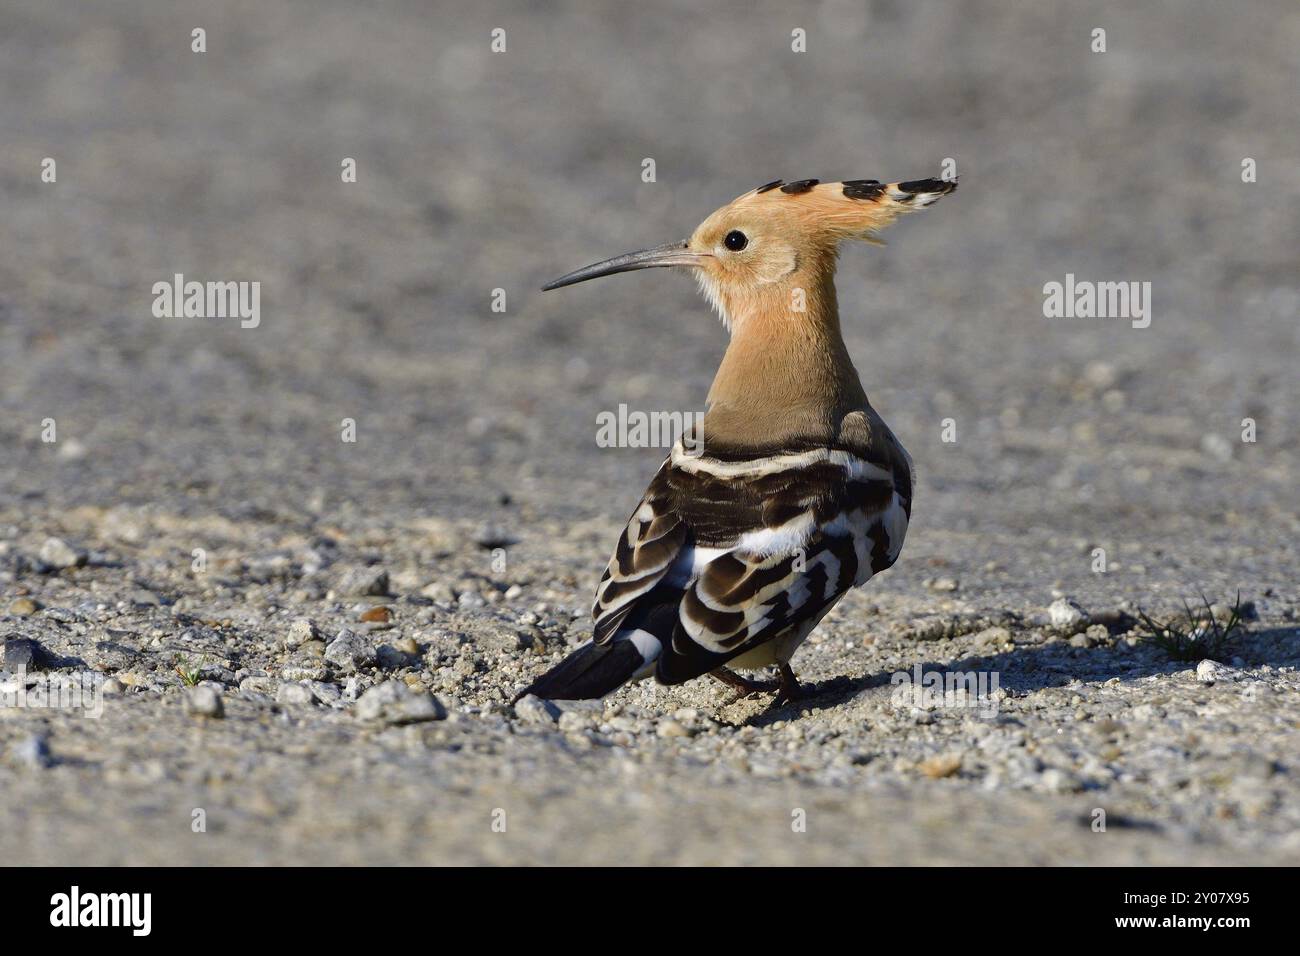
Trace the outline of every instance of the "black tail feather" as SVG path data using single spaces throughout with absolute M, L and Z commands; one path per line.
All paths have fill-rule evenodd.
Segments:
M 587 643 L 572 653 L 560 663 L 517 694 L 512 703 L 529 694 L 548 700 L 575 700 L 600 698 L 621 686 L 645 665 L 646 661 L 635 645 L 630 640 L 616 640 L 606 644 Z

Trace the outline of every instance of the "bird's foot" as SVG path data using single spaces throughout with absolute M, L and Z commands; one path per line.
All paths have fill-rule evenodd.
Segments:
M 778 668 L 780 676 L 776 696 L 773 701 L 771 707 L 776 708 L 803 698 L 807 693 L 805 689 L 799 682 L 789 664 L 780 664 Z
M 724 706 L 729 706 L 741 700 L 758 693 L 770 693 L 779 690 L 779 684 L 771 681 L 756 681 L 743 677 L 725 667 L 721 667 L 709 673 L 712 678 L 733 689 L 737 692 Z

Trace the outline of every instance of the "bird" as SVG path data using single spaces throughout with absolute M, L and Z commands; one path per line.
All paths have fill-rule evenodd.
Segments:
M 902 214 L 926 207 L 956 188 L 956 178 L 883 183 L 877 180 L 771 182 L 743 194 L 707 217 L 687 239 L 606 259 L 543 285 L 544 292 L 616 273 L 652 268 L 689 270 L 730 335 L 700 422 L 679 437 L 632 513 L 595 592 L 592 638 L 517 693 L 515 702 L 530 694 L 545 700 L 599 699 L 630 682 L 649 678 L 670 686 L 708 675 L 737 690 L 737 698 L 772 691 L 776 707 L 806 696 L 790 663 L 797 648 L 845 593 L 895 564 L 903 544 L 914 499 L 913 459 L 869 402 L 842 336 L 834 277 L 841 244 L 852 239 L 880 244 L 876 234 Z M 774 667 L 778 680 L 761 682 L 738 673 Z

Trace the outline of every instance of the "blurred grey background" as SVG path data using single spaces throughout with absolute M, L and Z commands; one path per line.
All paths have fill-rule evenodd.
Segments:
M 598 258 L 685 235 L 711 210 L 770 178 L 912 178 L 936 175 L 951 156 L 963 183 L 957 195 L 890 231 L 888 248 L 848 248 L 839 274 L 846 333 L 871 397 L 919 460 L 921 528 L 1127 527 L 1134 520 L 1217 527 L 1229 510 L 1266 532 L 1294 519 L 1297 275 L 1300 223 L 1296 104 L 1300 16 L 1290 2 L 1106 4 L 845 3 L 635 4 L 58 3 L 8 0 L 0 38 L 6 254 L 0 259 L 3 484 L 10 494 L 41 492 L 50 500 L 147 501 L 204 488 L 205 506 L 289 508 L 316 486 L 396 511 L 488 512 L 503 492 L 562 514 L 623 513 L 660 452 L 597 453 L 594 415 L 623 401 L 643 409 L 700 409 L 725 335 L 685 279 L 662 272 L 625 276 L 543 296 L 540 282 Z M 261 280 L 263 325 L 249 331 L 231 321 L 153 318 L 151 285 L 179 271 L 189 278 Z M 1072 271 L 1080 278 L 1152 282 L 1152 328 L 1134 331 L 1121 320 L 1045 320 L 1041 286 Z M 39 419 L 50 416 L 91 453 L 62 464 L 38 440 Z M 341 417 L 359 421 L 358 447 L 336 440 Z M 1259 419 L 1259 444 L 1240 444 L 1241 417 Z M 958 445 L 939 442 L 940 419 L 958 419 Z M 359 182 L 340 182 L 341 158 L 357 158 Z M 189 51 L 194 25 L 208 30 L 208 53 Z M 58 184 L 39 181 L 44 156 L 58 160 Z M 1258 161 L 1258 183 L 1241 183 L 1242 157 Z M 506 289 L 508 312 L 491 313 L 491 289 Z M 1107 53 L 1090 52 L 1092 28 L 1106 29 Z M 642 158 L 656 159 L 657 183 L 640 182 Z M 489 32 L 506 30 L 507 52 L 490 52 Z M 807 30 L 807 53 L 791 52 L 793 28 Z
M 725 335 L 688 279 L 657 270 L 541 294 L 542 282 L 600 258 L 685 236 L 714 208 L 769 179 L 927 178 L 955 159 L 961 189 L 889 231 L 887 247 L 846 247 L 838 276 L 845 333 L 871 399 L 915 457 L 920 483 L 907 550 L 881 593 L 931 601 L 923 581 L 943 567 L 975 604 L 1040 608 L 1054 586 L 1096 603 L 1167 607 L 1201 590 L 1218 599 L 1240 588 L 1276 623 L 1296 608 L 1297 432 L 1300 14 L 1293 0 L 1065 3 L 816 2 L 655 3 L 278 0 L 95 3 L 5 0 L 0 10 L 0 527 L 16 548 L 32 549 L 79 507 L 136 509 L 192 522 L 222 518 L 266 528 L 348 529 L 400 537 L 430 515 L 454 528 L 501 527 L 520 540 L 511 555 L 575 606 L 586 604 L 617 530 L 664 452 L 596 447 L 596 414 L 617 408 L 700 411 Z M 153 317 L 151 286 L 178 273 L 195 280 L 260 280 L 262 323 Z M 1151 282 L 1153 321 L 1044 318 L 1042 286 L 1070 272 L 1082 280 Z M 1092 575 L 1091 547 L 1104 546 L 1132 573 Z M 487 560 L 476 551 L 423 566 L 460 573 Z M 39 440 L 43 419 L 57 420 L 59 445 Z M 358 443 L 339 441 L 341 419 L 356 419 Z M 357 159 L 358 182 L 340 182 L 342 158 Z M 57 160 L 57 184 L 41 183 L 42 158 Z M 190 52 L 192 28 L 207 30 L 207 53 Z M 1257 420 L 1258 442 L 1239 440 L 1244 417 Z M 1256 160 L 1258 182 L 1242 183 L 1243 158 Z M 657 182 L 640 181 L 644 158 L 656 160 Z M 945 418 L 956 420 L 958 442 L 940 441 Z M 506 52 L 490 51 L 492 29 L 505 30 Z M 807 52 L 791 51 L 793 29 L 806 30 Z M 185 562 L 189 531 L 167 544 Z M 1107 52 L 1092 53 L 1094 28 L 1105 29 Z M 490 310 L 499 287 L 508 310 Z

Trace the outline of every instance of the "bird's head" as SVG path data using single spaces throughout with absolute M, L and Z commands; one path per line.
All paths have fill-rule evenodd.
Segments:
M 746 193 L 709 215 L 688 239 L 615 257 L 580 269 L 544 285 L 545 291 L 607 275 L 646 268 L 677 267 L 692 270 L 705 294 L 729 325 L 732 318 L 768 304 L 781 308 L 795 285 L 814 288 L 832 277 L 839 244 L 848 238 L 875 242 L 875 235 L 901 214 L 923 207 L 955 189 L 957 182 L 931 179 L 884 184 L 870 179 L 827 183 L 806 180 L 785 184 L 779 180 Z

